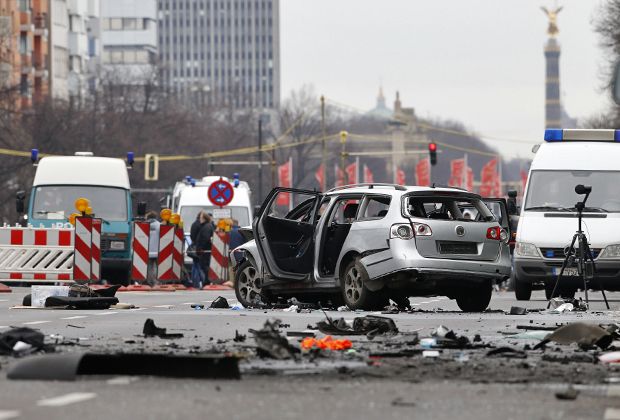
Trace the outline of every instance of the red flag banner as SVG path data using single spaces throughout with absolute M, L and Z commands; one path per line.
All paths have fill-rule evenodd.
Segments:
M 321 191 L 323 191 L 323 184 L 324 186 L 323 177 L 323 165 L 321 162 L 321 164 L 316 173 L 315 172 L 315 177 L 316 179 L 319 183 Z
M 405 184 L 405 175 L 404 171 L 400 170 L 397 166 L 394 166 L 395 170 L 396 184 L 404 186 Z
M 291 162 L 286 163 L 278 166 L 278 182 L 280 187 L 289 188 L 291 187 Z M 279 193 L 275 204 L 282 205 L 289 205 L 289 193 Z
M 367 166 L 368 165 L 364 165 L 364 183 L 373 183 L 374 181 L 373 175 L 372 173 Z
M 348 184 L 356 184 L 358 183 L 357 176 L 357 167 L 356 163 L 351 164 L 345 168 L 346 174 L 347 174 Z
M 467 176 L 466 187 L 467 191 L 473 192 L 473 181 L 474 177 L 473 170 L 471 167 L 467 167 Z
M 416 180 L 416 185 L 430 187 L 430 163 L 428 158 L 419 162 L 416 166 L 415 172 Z
M 496 185 L 496 176 L 499 177 L 497 173 L 497 168 L 498 158 L 494 158 L 483 166 L 481 173 L 481 184 L 479 194 L 484 197 L 491 197 L 495 191 Z
M 335 185 L 336 187 L 340 187 L 344 185 L 344 175 L 338 164 L 335 164 L 335 168 L 334 166 L 335 172 Z
M 464 187 L 464 181 L 463 177 L 465 165 L 465 158 L 460 158 L 462 159 L 457 159 L 451 160 L 451 178 L 447 185 L 461 188 Z

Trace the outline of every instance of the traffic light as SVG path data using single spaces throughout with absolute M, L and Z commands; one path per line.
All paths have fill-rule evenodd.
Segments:
M 145 180 L 158 181 L 158 155 L 154 154 L 145 154 Z
M 432 142 L 428 145 L 429 152 L 429 156 L 431 165 L 436 165 L 437 161 L 437 147 L 436 143 Z

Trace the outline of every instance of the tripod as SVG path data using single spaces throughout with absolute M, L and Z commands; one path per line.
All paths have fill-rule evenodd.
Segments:
M 572 241 L 565 253 L 565 258 L 551 295 L 551 299 L 555 297 L 557 289 L 565 269 L 573 265 L 576 258 L 577 261 L 578 274 L 583 280 L 586 301 L 589 305 L 588 294 L 588 288 L 587 284 L 590 279 L 597 278 L 607 309 L 610 309 L 602 284 L 594 263 L 593 256 L 586 237 L 582 230 L 582 213 L 585 207 L 585 204 L 593 187 L 580 184 L 575 187 L 576 194 L 586 194 L 584 200 L 575 205 L 578 215 L 578 229 L 572 239 Z M 577 241 L 578 249 L 574 248 Z M 549 308 L 551 301 L 547 307 Z

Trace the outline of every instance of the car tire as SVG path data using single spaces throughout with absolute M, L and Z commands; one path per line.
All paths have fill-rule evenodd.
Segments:
M 491 282 L 486 282 L 479 287 L 466 291 L 461 292 L 456 298 L 456 301 L 460 309 L 464 312 L 482 312 L 487 309 L 491 300 L 493 288 Z
M 529 301 L 531 297 L 532 291 L 532 286 L 530 283 L 526 283 L 521 281 L 515 277 L 515 281 L 514 286 L 516 299 L 520 301 Z
M 364 283 L 369 280 L 366 272 L 357 259 L 348 264 L 344 272 L 344 276 L 341 280 L 341 284 L 345 305 L 352 310 L 374 310 L 378 302 L 379 295 L 367 289 Z
M 236 297 L 239 303 L 245 307 L 251 307 L 255 305 L 252 301 L 253 301 L 257 294 L 266 297 L 266 292 L 262 288 L 262 279 L 258 270 L 250 260 L 246 260 L 239 266 L 235 272 L 235 277 L 234 288 Z M 263 301 L 266 299 L 262 298 L 260 299 Z

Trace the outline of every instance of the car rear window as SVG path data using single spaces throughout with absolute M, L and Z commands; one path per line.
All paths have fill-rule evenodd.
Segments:
M 449 220 L 470 221 L 474 222 L 479 221 L 484 222 L 496 220 L 491 212 L 487 207 L 480 199 L 465 197 L 412 196 L 405 199 L 405 208 L 408 215 L 415 218 L 420 218 L 444 220 Z

